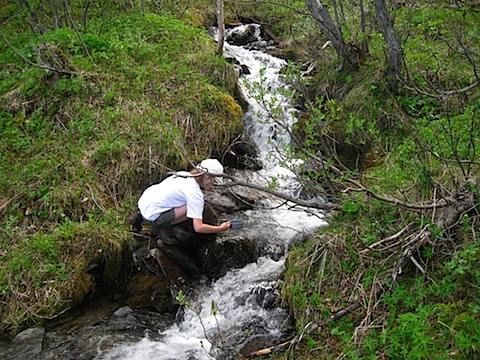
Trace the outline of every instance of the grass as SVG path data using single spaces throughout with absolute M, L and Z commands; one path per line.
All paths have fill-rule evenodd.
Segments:
M 354 185 L 340 181 L 339 176 L 325 173 L 320 178 L 324 187 L 336 183 L 342 191 L 336 199 L 343 204 L 343 212 L 336 214 L 329 224 L 310 240 L 291 249 L 288 255 L 282 294 L 296 321 L 297 334 L 302 336 L 301 344 L 273 357 L 280 359 L 406 359 L 470 359 L 479 357 L 478 324 L 479 309 L 478 262 L 478 196 L 474 207 L 449 228 L 442 231 L 434 226 L 442 211 L 415 210 L 376 200 L 364 192 L 348 191 Z M 315 154 L 326 154 L 325 140 L 317 129 L 331 129 L 327 134 L 359 148 L 368 145 L 366 155 L 368 159 L 362 171 L 352 171 L 346 176 L 362 183 L 379 195 L 412 204 L 432 203 L 453 194 L 470 179 L 478 179 L 479 168 L 476 160 L 480 135 L 478 87 L 443 98 L 434 95 L 446 90 L 462 89 L 475 81 L 473 62 L 479 62 L 462 52 L 478 48 L 478 12 L 426 4 L 419 7 L 399 9 L 396 14 L 396 25 L 404 41 L 406 72 L 402 83 L 422 91 L 407 90 L 403 85 L 397 94 L 391 94 L 383 84 L 382 71 L 385 56 L 382 38 L 371 34 L 369 46 L 369 58 L 360 71 L 353 74 L 340 74 L 333 70 L 339 60 L 325 56 L 317 63 L 311 89 L 319 89 L 315 97 L 314 110 L 301 126 Z M 410 261 L 390 292 L 392 276 L 409 241 L 428 224 L 432 239 L 413 254 L 419 268 Z M 313 324 L 321 324 L 335 313 L 358 302 L 361 308 L 310 333 Z M 381 241 L 382 245 L 372 252 L 366 247 Z M 373 295 L 378 287 L 386 290 L 380 298 Z M 462 33 L 463 51 L 456 40 Z M 403 235 L 387 240 L 405 228 Z M 478 193 L 478 186 L 470 189 Z M 419 267 L 427 273 L 423 276 Z
M 4 230 L 1 258 L 2 267 L 0 272 L 2 301 L 2 333 L 15 332 L 26 326 L 41 322 L 45 319 L 56 316 L 61 310 L 78 305 L 90 289 L 92 284 L 91 276 L 84 271 L 92 261 L 108 254 L 108 271 L 112 272 L 120 270 L 123 248 L 130 240 L 119 222 L 110 223 L 113 220 L 97 221 L 86 221 L 81 223 L 65 220 L 49 233 L 38 231 L 26 236 L 14 223 L 12 218 Z
M 198 161 L 226 148 L 242 128 L 241 120 L 242 110 L 232 97 L 237 85 L 235 70 L 215 54 L 215 45 L 205 30 L 187 24 L 168 14 L 127 13 L 108 19 L 91 19 L 81 40 L 74 29 L 60 28 L 39 37 L 27 30 L 13 36 L 15 24 L 3 31 L 11 44 L 23 57 L 41 65 L 37 52 L 41 44 L 50 44 L 41 61 L 70 68 L 75 74 L 62 76 L 25 63 L 5 42 L 0 43 L 0 81 L 1 181 L 4 192 L 0 195 L 2 234 L 0 283 L 2 334 L 11 334 L 28 325 L 41 324 L 44 320 L 81 301 L 92 285 L 86 270 L 90 262 L 109 254 L 105 276 L 113 283 L 119 254 L 134 241 L 127 233 L 126 217 L 135 209 L 139 192 L 171 169 L 186 168 L 187 160 Z

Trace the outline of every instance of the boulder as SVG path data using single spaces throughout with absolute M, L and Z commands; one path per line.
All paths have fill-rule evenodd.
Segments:
M 17 334 L 13 340 L 8 344 L 0 343 L 0 352 L 2 355 L 2 359 L 8 360 L 25 359 L 36 359 L 42 351 L 45 332 L 44 328 L 38 327 L 40 328 L 29 328 Z

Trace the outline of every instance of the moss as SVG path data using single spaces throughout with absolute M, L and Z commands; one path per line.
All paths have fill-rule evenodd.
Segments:
M 77 278 L 75 284 L 72 288 L 72 291 L 70 296 L 72 305 L 73 307 L 81 304 L 85 297 L 91 290 L 93 285 L 92 277 L 89 273 L 81 272 Z
M 160 312 L 168 312 L 173 310 L 175 306 L 173 303 L 171 296 L 169 283 L 165 278 L 158 276 L 150 276 L 139 274 L 134 276 L 127 289 L 128 298 L 127 301 L 128 305 L 134 308 L 152 308 Z
M 235 125 L 237 127 L 233 129 L 238 131 L 241 130 L 241 122 L 240 122 L 243 112 L 239 104 L 234 100 L 232 96 L 221 91 L 217 88 L 211 85 L 206 85 L 205 87 L 211 99 L 220 112 L 222 112 L 230 122 L 229 125 Z

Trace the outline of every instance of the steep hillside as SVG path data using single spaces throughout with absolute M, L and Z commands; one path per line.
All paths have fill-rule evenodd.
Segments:
M 187 160 L 199 161 L 215 152 L 221 153 L 242 130 L 241 118 L 242 110 L 233 97 L 237 84 L 237 73 L 220 57 L 215 56 L 215 45 L 205 29 L 187 24 L 168 14 L 143 14 L 132 11 L 91 19 L 81 35 L 72 27 L 61 27 L 41 33 L 29 28 L 15 6 L 9 6 L 11 19 L 2 30 L 3 39 L 0 43 L 1 144 L 0 148 L 1 168 L 0 220 L 3 225 L 0 246 L 1 332 L 13 332 L 29 323 L 36 323 L 78 303 L 92 285 L 84 269 L 98 256 L 107 256 L 110 279 L 118 269 L 122 251 L 132 240 L 124 220 L 135 209 L 139 191 L 171 170 L 188 167 Z

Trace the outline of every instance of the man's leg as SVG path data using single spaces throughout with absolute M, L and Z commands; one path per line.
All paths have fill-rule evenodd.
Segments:
M 170 223 L 173 224 L 177 224 L 188 220 L 187 216 L 186 218 L 186 213 L 187 209 L 186 205 L 183 205 L 183 206 L 175 208 L 174 209 L 175 215 L 175 219 Z
M 157 236 L 160 234 L 161 228 L 169 227 L 174 224 L 174 222 L 176 218 L 176 209 L 172 209 L 160 214 L 158 218 L 155 221 L 151 222 L 152 234 L 153 236 Z

